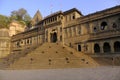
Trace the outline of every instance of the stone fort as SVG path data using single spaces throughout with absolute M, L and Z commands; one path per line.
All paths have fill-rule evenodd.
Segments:
M 44 18 L 42 16 L 40 12 L 38 10 L 34 17 L 32 21 L 33 27 L 26 28 L 25 31 L 12 36 L 11 39 L 10 53 L 7 57 L 2 59 L 1 62 L 2 65 L 9 65 L 14 64 L 12 65 L 14 68 L 18 67 L 18 63 L 20 67 L 20 64 L 22 65 L 22 66 L 27 64 L 26 62 L 24 65 L 24 62 L 28 60 L 29 64 L 29 68 L 36 59 L 36 65 L 38 65 L 37 62 L 37 58 L 39 63 L 40 61 L 42 65 L 47 65 L 48 66 L 53 64 L 53 65 L 57 64 L 61 68 L 68 64 L 71 64 L 68 66 L 72 66 L 78 64 L 79 64 L 79 59 L 84 62 L 85 62 L 85 65 L 94 65 L 93 63 L 98 66 L 98 62 L 102 63 L 107 62 L 112 64 L 112 61 L 117 60 L 116 63 L 120 63 L 119 52 L 120 54 L 120 6 L 116 6 L 111 8 L 100 11 L 90 14 L 84 16 L 80 11 L 75 8 L 68 10 L 64 12 L 60 11 L 51 14 Z M 65 65 L 63 65 L 64 63 L 63 59 L 66 61 Z M 77 61 L 76 64 L 74 64 L 74 61 Z M 43 54 L 45 55 L 46 54 L 47 59 Z M 56 65 L 52 67 L 56 68 Z M 22 62 L 23 59 L 23 64 L 19 62 Z M 60 53 L 60 52 L 64 52 L 65 53 Z M 17 65 L 15 67 L 14 63 L 15 64 Z M 44 63 L 48 63 L 48 65 L 46 64 Z M 65 50 L 66 48 L 66 51 L 62 51 Z M 84 61 L 89 60 L 86 62 Z M 41 68 L 46 67 L 44 66 Z M 55 52 L 50 52 L 53 51 Z M 61 56 L 63 57 L 58 57 Z M 99 62 L 102 61 L 104 62 Z

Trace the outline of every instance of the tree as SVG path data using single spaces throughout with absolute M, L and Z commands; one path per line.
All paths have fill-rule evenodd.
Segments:
M 9 17 L 2 15 L 0 15 L 0 28 L 9 28 L 10 21 L 11 22 L 14 20 L 19 22 L 20 24 L 29 26 L 31 23 L 31 17 L 30 16 L 24 8 L 22 8 L 16 11 L 17 10 L 15 10 L 11 12 L 11 16 Z
M 12 10 L 10 19 L 13 20 L 17 20 L 17 11 L 13 11 Z
M 22 8 L 18 10 L 17 15 L 19 20 L 24 20 L 26 15 L 27 15 L 27 11 L 24 9 Z
M 26 24 L 27 26 L 28 24 L 31 20 L 31 18 L 29 14 L 26 12 L 28 11 L 23 8 L 22 8 L 17 11 L 15 10 L 11 12 L 11 20 L 22 21 L 24 21 Z
M 8 28 L 8 26 L 10 22 L 10 18 L 2 15 L 0 15 L 0 28 Z

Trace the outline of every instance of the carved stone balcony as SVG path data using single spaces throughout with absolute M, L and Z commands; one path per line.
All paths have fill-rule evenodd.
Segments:
M 94 33 L 90 34 L 90 39 L 88 40 L 93 40 L 106 39 L 117 37 L 120 37 L 120 29 L 115 29 L 113 30 L 109 30 L 103 31 L 96 33 Z

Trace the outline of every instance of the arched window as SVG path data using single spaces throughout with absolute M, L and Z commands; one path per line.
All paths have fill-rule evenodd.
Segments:
M 105 30 L 106 27 L 107 29 L 107 22 L 102 22 L 101 25 L 101 30 Z
M 104 43 L 103 50 L 105 53 L 111 52 L 111 48 L 109 44 L 110 43 L 105 42 L 107 43 Z
M 113 23 L 112 27 L 114 28 L 118 28 L 117 27 L 116 23 Z
M 114 44 L 114 51 L 116 52 L 120 52 L 120 42 L 118 41 L 117 40 Z
M 78 45 L 78 51 L 81 51 L 81 45 Z
M 97 28 L 95 26 L 93 29 L 94 32 L 97 32 Z
M 20 42 L 18 40 L 17 45 L 17 47 L 20 47 Z
M 96 53 L 100 53 L 100 48 L 99 44 L 95 44 L 94 47 L 94 52 Z
M 32 37 L 30 40 L 30 44 L 32 44 Z
M 73 14 L 72 17 L 72 19 L 75 19 L 75 14 Z
M 29 39 L 27 39 L 27 44 L 29 44 Z

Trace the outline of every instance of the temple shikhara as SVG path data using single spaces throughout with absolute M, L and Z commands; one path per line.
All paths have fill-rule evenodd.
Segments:
M 78 9 L 74 8 L 63 12 L 61 11 L 56 12 L 49 15 L 43 18 L 39 10 L 37 12 L 34 16 L 31 22 L 32 26 L 24 28 L 14 30 L 13 26 L 11 27 L 9 33 L 5 30 L 4 29 L 5 37 L 2 35 L 3 31 L 0 31 L 0 40 L 4 42 L 1 42 L 0 42 L 2 46 L 0 46 L 0 50 L 1 48 L 5 52 L 7 53 L 0 53 L 1 60 L 0 58 L 0 68 L 3 69 L 41 69 L 45 68 L 49 69 L 54 68 L 72 68 L 89 67 L 115 65 L 120 65 L 120 6 L 116 6 L 111 8 L 96 12 L 91 14 L 85 15 L 82 14 Z M 4 43 L 4 47 L 2 44 Z M 8 49 L 6 50 L 3 49 Z

